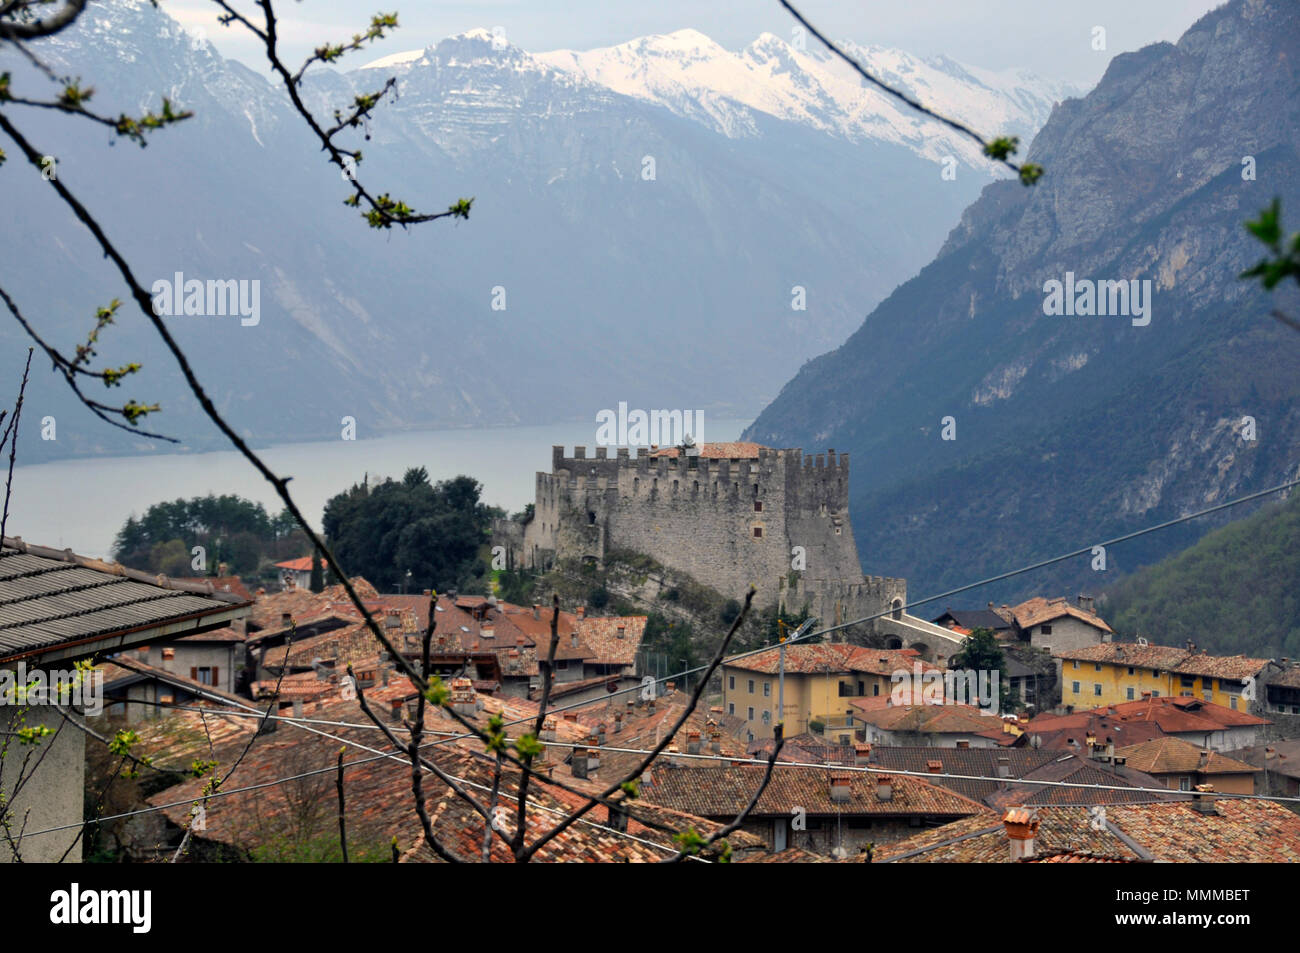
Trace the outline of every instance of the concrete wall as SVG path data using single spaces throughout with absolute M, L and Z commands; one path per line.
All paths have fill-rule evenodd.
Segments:
M 149 645 L 145 653 L 131 653 L 130 657 L 173 674 L 189 678 L 193 669 L 217 667 L 218 680 L 213 686 L 228 692 L 234 691 L 237 648 L 242 649 L 239 643 L 230 642 L 177 641 L 166 645 Z M 168 649 L 173 650 L 173 658 L 167 659 L 163 655 Z
M 18 845 L 23 862 L 57 862 L 77 837 L 83 817 L 85 758 L 85 734 L 66 723 L 54 706 L 33 705 L 29 706 L 0 706 L 0 724 L 6 732 L 43 725 L 53 732 L 34 745 L 21 745 L 12 735 L 0 740 L 6 751 L 0 762 L 0 787 L 9 809 L 10 826 L 15 837 L 20 830 L 35 831 L 69 824 L 78 825 L 65 830 L 22 839 Z M 15 856 L 7 839 L 0 835 L 0 862 L 12 862 Z M 81 861 L 81 850 L 79 842 L 67 856 L 69 862 Z
M 1051 627 L 1051 633 L 1042 633 L 1042 625 L 1031 627 L 1029 634 L 1030 644 L 1036 648 L 1049 648 L 1053 652 L 1076 649 L 1112 640 L 1110 634 L 1071 616 L 1063 616 L 1045 624 Z

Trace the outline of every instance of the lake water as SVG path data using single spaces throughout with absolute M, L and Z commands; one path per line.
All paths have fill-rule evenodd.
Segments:
M 150 505 L 165 500 L 231 493 L 263 503 L 272 515 L 283 507 L 272 487 L 234 450 L 223 452 L 161 454 L 79 459 L 16 468 L 7 534 L 34 543 L 101 558 L 109 556 L 113 539 L 129 515 L 141 515 Z M 276 445 L 257 452 L 277 474 L 293 476 L 289 489 L 302 510 L 318 529 L 326 500 L 369 475 L 399 479 L 409 467 L 425 466 L 434 482 L 466 473 L 484 485 L 483 501 L 516 512 L 534 499 L 535 473 L 550 470 L 551 446 L 585 445 L 590 456 L 595 447 L 595 425 L 574 423 L 527 427 L 413 432 L 355 441 L 340 440 Z M 709 419 L 705 438 L 711 442 L 735 441 L 749 421 Z

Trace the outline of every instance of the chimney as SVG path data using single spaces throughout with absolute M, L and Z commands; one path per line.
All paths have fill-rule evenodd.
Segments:
M 619 639 L 625 639 L 626 635 L 625 626 L 619 625 L 616 631 L 616 637 Z
M 1213 785 L 1207 783 L 1194 786 L 1193 802 L 1192 806 L 1195 811 L 1202 814 L 1218 814 L 1216 799 L 1213 795 L 1214 789 Z
M 217 574 L 220 577 L 225 577 L 229 575 L 229 567 L 227 562 L 219 562 Z
M 1202 749 L 1199 753 L 1199 757 L 1198 770 L 1204 770 L 1208 765 L 1210 755 L 1210 751 L 1207 749 Z
M 544 742 L 552 742 L 556 741 L 556 722 L 554 717 L 549 716 L 545 718 L 540 736 L 540 740 Z
M 855 766 L 863 766 L 869 763 L 872 748 L 870 744 L 864 743 L 856 743 L 854 746 L 854 762 Z
M 851 778 L 846 776 L 839 776 L 833 775 L 830 779 L 830 798 L 832 802 L 841 803 L 845 803 L 850 800 L 851 790 Z
M 614 720 L 613 731 L 616 734 L 620 732 L 623 726 L 622 719 L 623 719 L 623 715 L 621 711 L 616 711 L 613 716 Z
M 993 611 L 995 608 L 995 604 L 991 601 L 987 602 L 987 607 L 989 611 Z
M 431 589 L 423 589 L 421 594 L 425 597 L 429 597 L 433 594 Z
M 293 700 L 292 709 L 293 707 L 293 714 L 295 718 L 303 718 L 303 702 L 301 698 Z
M 879 802 L 888 802 L 892 801 L 893 793 L 892 778 L 887 775 L 878 775 L 876 781 L 876 797 Z
M 693 730 L 688 733 L 687 753 L 697 755 L 701 753 L 701 733 L 697 730 Z
M 403 708 L 403 702 L 399 699 L 393 699 L 390 703 L 390 716 L 392 721 L 399 722 L 402 720 Z
M 710 740 L 710 749 L 712 753 L 720 754 L 722 749 L 721 740 L 722 736 L 720 732 L 715 731 L 711 733 Z
M 598 723 L 595 736 L 595 743 L 599 745 L 604 745 L 606 742 L 606 738 L 607 726 L 604 721 Z
M 927 760 L 927 772 L 931 774 L 937 774 L 942 773 L 942 762 L 938 760 Z
M 291 613 L 287 612 L 283 612 L 281 616 L 281 628 L 289 628 L 293 623 L 293 617 Z
M 996 776 L 999 778 L 1010 778 L 1009 756 L 999 756 L 997 759 Z
M 465 717 L 473 716 L 477 711 L 477 696 L 470 679 L 462 676 L 451 679 L 450 689 L 451 705 L 453 711 Z
M 1094 597 L 1079 594 L 1077 597 L 1077 604 L 1080 609 L 1090 613 L 1094 613 Z
M 575 647 L 579 644 L 579 636 L 577 631 L 571 632 L 571 645 Z
M 665 686 L 666 690 L 665 694 L 672 694 L 675 690 L 675 681 L 668 681 Z
M 588 753 L 586 748 L 574 748 L 571 761 L 571 773 L 574 778 L 587 779 L 589 774 L 588 767 Z
M 590 746 L 587 750 L 587 766 L 588 776 L 592 775 L 598 770 L 600 763 L 600 753 L 598 748 Z M 595 743 L 595 736 L 588 738 L 588 744 L 591 745 Z
M 1035 854 L 1035 838 L 1040 823 L 1035 811 L 1024 807 L 1013 807 L 1006 812 L 1003 821 L 1010 845 L 1010 855 L 1012 862 L 1033 858 Z
M 578 606 L 576 609 L 576 614 L 577 618 L 581 620 L 585 618 L 585 606 Z
M 540 604 L 532 604 L 532 613 L 534 620 L 540 620 Z

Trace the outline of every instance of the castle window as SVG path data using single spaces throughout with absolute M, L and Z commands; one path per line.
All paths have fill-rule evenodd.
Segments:
M 759 484 L 753 484 L 753 492 L 756 497 L 759 493 Z
M 593 511 L 588 511 L 587 515 L 590 525 L 594 525 L 596 522 L 596 513 Z
M 835 535 L 841 535 L 842 531 L 842 527 L 836 526 L 834 530 Z
M 754 503 L 754 512 L 763 512 L 763 502 L 756 500 Z
M 672 490 L 675 495 L 678 490 L 678 481 L 673 479 L 672 484 Z
M 753 537 L 757 539 L 758 538 L 762 538 L 763 533 L 763 529 L 760 525 L 753 528 Z

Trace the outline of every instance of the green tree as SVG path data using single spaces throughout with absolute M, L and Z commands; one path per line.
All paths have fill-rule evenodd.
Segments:
M 380 589 L 392 591 L 410 582 L 411 589 L 481 588 L 486 569 L 479 557 L 479 549 L 488 540 L 492 510 L 480 501 L 481 485 L 470 477 L 460 476 L 433 484 L 425 467 L 409 468 L 400 481 L 388 479 L 373 485 L 368 481 L 353 486 L 330 499 L 325 508 L 323 527 L 337 557 Z
M 961 650 L 950 657 L 949 669 L 966 669 L 978 672 L 998 673 L 999 712 L 1009 710 L 1011 704 L 1010 687 L 1006 672 L 1005 655 L 992 629 L 976 627 L 964 642 Z

